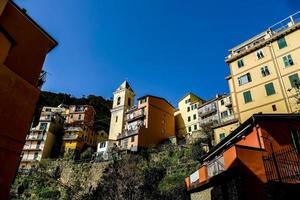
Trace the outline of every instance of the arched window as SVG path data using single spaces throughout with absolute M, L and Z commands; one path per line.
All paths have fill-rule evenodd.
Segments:
M 121 101 L 121 97 L 118 97 L 117 100 L 117 105 L 120 105 Z

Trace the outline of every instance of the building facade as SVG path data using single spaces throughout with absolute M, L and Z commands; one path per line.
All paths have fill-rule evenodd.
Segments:
M 226 77 L 229 83 L 234 112 L 241 123 L 254 113 L 291 113 L 299 111 L 299 105 L 300 101 L 299 96 L 300 50 L 300 29 L 299 18 L 300 14 L 299 12 L 270 27 L 264 32 L 246 41 L 230 50 L 226 61 L 230 69 L 230 76 Z
M 147 95 L 138 99 L 138 105 L 131 108 L 127 110 L 125 118 L 124 129 L 123 133 L 117 134 L 117 145 L 120 149 L 125 150 L 137 151 L 141 148 L 147 148 L 154 147 L 166 141 L 170 138 L 175 137 L 175 126 L 174 109 L 172 105 L 164 99 L 156 96 Z
M 0 91 L 1 95 L 0 102 L 0 111 L 1 115 L 0 130 L 0 162 L 5 164 L 0 166 L 0 199 L 7 199 L 11 184 L 18 168 L 19 160 L 25 141 L 26 135 L 29 131 L 34 111 L 35 105 L 39 97 L 39 86 L 38 84 L 42 67 L 46 56 L 58 43 L 48 34 L 12 1 L 2 0 L 0 2 Z M 22 113 L 22 115 L 16 115 L 16 113 Z
M 177 137 L 181 138 L 185 138 L 187 135 L 191 135 L 193 131 L 198 131 L 199 129 L 199 124 L 198 107 L 202 105 L 204 102 L 204 100 L 192 93 L 189 93 L 179 100 L 178 104 L 178 108 L 175 113 L 176 129 L 176 133 Z
M 202 159 L 202 164 L 199 169 L 185 179 L 187 189 L 191 195 L 191 199 L 215 199 L 219 197 L 225 197 L 228 199 L 266 199 L 271 196 L 276 199 L 280 194 L 282 199 L 293 199 L 296 194 L 300 194 L 298 190 L 300 181 L 299 174 L 299 167 L 300 161 L 299 157 L 300 147 L 300 135 L 299 114 L 256 114 L 251 117 L 242 124 L 229 135 L 206 154 Z M 281 188 L 285 185 L 286 191 L 281 194 L 279 189 L 275 189 L 277 184 L 281 184 Z
M 29 133 L 26 138 L 26 142 L 25 142 L 21 156 L 21 162 L 19 166 L 20 169 L 29 169 L 36 166 L 36 162 L 42 160 L 40 159 L 48 158 L 52 156 L 58 156 L 59 152 L 59 145 L 63 134 L 63 130 L 64 118 L 56 108 L 47 107 L 43 107 L 40 118 L 39 117 L 39 122 L 37 126 L 31 128 Z
M 97 134 L 94 133 L 94 127 L 95 111 L 93 107 L 88 105 L 71 105 L 66 108 L 65 115 L 66 121 L 65 123 L 63 140 L 61 150 L 63 154 L 71 154 L 75 152 L 75 151 L 79 153 L 87 147 L 96 146 Z

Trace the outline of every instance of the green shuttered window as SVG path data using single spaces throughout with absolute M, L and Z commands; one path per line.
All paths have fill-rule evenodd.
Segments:
M 285 48 L 287 45 L 285 38 L 283 38 L 285 37 L 281 38 L 277 41 L 279 49 Z
M 247 103 L 252 102 L 252 98 L 251 93 L 250 91 L 247 91 L 243 93 L 244 98 L 244 102 Z
M 269 83 L 265 85 L 265 88 L 267 96 L 269 96 L 275 94 L 275 89 L 273 83 Z

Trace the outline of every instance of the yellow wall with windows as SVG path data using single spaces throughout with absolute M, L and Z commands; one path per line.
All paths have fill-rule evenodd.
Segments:
M 191 93 L 189 93 L 181 99 L 178 103 L 178 111 L 176 111 L 175 116 L 176 124 L 178 121 L 179 125 L 177 123 L 176 126 L 176 131 L 177 135 L 183 135 L 190 134 L 194 131 L 198 131 L 199 129 L 198 109 L 197 108 L 199 105 L 203 104 L 203 100 Z M 194 125 L 197 125 L 197 130 L 194 129 Z M 196 108 L 194 107 L 193 109 L 192 106 L 197 104 Z M 194 119 L 194 114 L 196 117 L 196 119 Z M 190 117 L 190 121 L 189 122 L 188 117 Z M 191 127 L 191 130 L 189 130 L 189 127 Z M 188 107 L 190 108 L 188 112 Z
M 288 90 L 292 88 L 289 78 L 289 76 L 297 73 L 300 78 L 300 29 L 290 33 L 284 36 L 287 46 L 281 49 L 278 46 L 277 40 L 265 45 L 259 49 L 257 49 L 233 61 L 228 62 L 230 69 L 231 75 L 228 79 L 229 86 L 232 98 L 234 111 L 237 115 L 238 119 L 242 122 L 249 118 L 252 114 L 260 112 L 265 113 L 287 113 L 299 111 L 300 106 L 296 103 L 296 99 L 292 96 L 296 94 L 295 88 L 290 91 Z M 238 82 L 238 78 L 248 73 L 250 73 L 252 81 L 241 85 Z M 291 55 L 294 65 L 287 67 L 286 68 L 283 60 L 283 56 Z M 265 87 L 267 83 L 273 83 L 275 94 L 267 95 Z M 245 103 L 243 93 L 250 90 L 252 98 L 252 102 Z M 270 74 L 264 77 L 261 72 L 261 68 L 265 66 L 268 67 Z M 256 53 L 260 50 L 262 50 L 264 54 L 264 58 L 258 59 Z M 244 63 L 243 67 L 239 68 L 237 62 L 242 59 Z M 276 110 L 273 110 L 273 105 L 276 105 Z
M 234 130 L 239 126 L 239 122 L 235 122 L 235 123 L 228 124 L 223 126 L 219 126 L 219 127 L 213 129 L 214 133 L 214 137 L 213 144 L 214 142 L 213 146 L 214 145 L 218 144 L 221 140 L 220 138 L 220 134 L 224 133 L 226 138 L 233 130 Z

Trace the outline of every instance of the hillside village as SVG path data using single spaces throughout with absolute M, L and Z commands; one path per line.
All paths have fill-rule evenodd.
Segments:
M 36 65 L 35 75 L 23 72 L 24 77 L 19 77 L 20 69 L 11 67 L 19 64 L 13 61 L 14 53 L 8 54 L 11 48 L 24 48 L 20 46 L 13 46 L 13 41 L 22 41 L 26 39 L 15 36 L 15 32 L 8 14 L 3 17 L 0 12 L 0 31 L 0 44 L 7 45 L 2 57 L 2 49 L 0 56 L 1 71 L 11 76 L 24 87 L 14 89 L 14 98 L 7 93 L 3 101 L 18 105 L 17 108 L 26 113 L 27 122 L 20 121 L 19 128 L 15 130 L 16 124 L 2 129 L 17 133 L 10 137 L 20 138 L 18 144 L 5 140 L 10 146 L 5 148 L 16 146 L 13 156 L 17 161 L 10 160 L 11 167 L 15 166 L 17 173 L 16 177 L 6 168 L 0 168 L 0 175 L 7 179 L 6 190 L 10 190 L 10 199 L 195 199 L 293 199 L 299 195 L 300 181 L 300 82 L 299 78 L 300 68 L 300 16 L 299 12 L 268 28 L 263 32 L 231 49 L 225 60 L 231 73 L 225 78 L 228 82 L 230 94 L 217 94 L 211 99 L 203 99 L 200 94 L 188 93 L 183 95 L 176 105 L 172 105 L 166 98 L 148 94 L 140 97 L 134 90 L 135 82 L 121 81 L 112 94 L 112 100 L 106 100 L 101 97 L 90 95 L 79 100 L 74 97 L 47 92 L 42 92 L 43 101 L 37 101 L 42 84 L 36 85 L 37 80 L 43 79 L 39 74 L 42 65 Z M 3 11 L 20 18 L 19 23 L 31 31 L 39 34 L 44 47 L 38 45 L 37 49 L 55 49 L 56 42 L 41 29 L 32 25 L 32 19 L 14 3 L 9 1 Z M 26 105 L 16 103 L 16 98 L 26 94 L 30 100 Z M 0 83 L 8 84 L 8 79 L 1 79 Z M 13 183 L 11 189 L 7 187 L 8 182 Z M 6 119 L 13 113 L 7 112 Z M 50 104 L 51 99 L 58 98 Z M 35 109 L 34 102 L 38 102 Z M 5 127 L 5 122 L 0 128 Z

